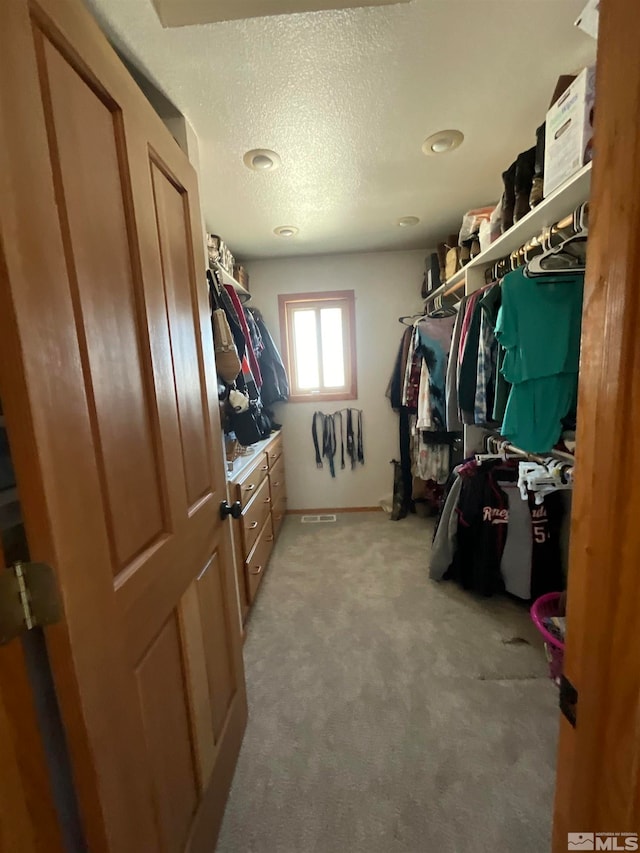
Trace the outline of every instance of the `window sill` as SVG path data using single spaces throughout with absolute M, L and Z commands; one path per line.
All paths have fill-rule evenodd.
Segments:
M 319 392 L 321 393 L 305 394 L 290 394 L 288 402 L 293 403 L 305 402 L 328 401 L 343 401 L 356 400 L 358 395 L 351 392 L 337 392 L 333 393 L 329 392 Z

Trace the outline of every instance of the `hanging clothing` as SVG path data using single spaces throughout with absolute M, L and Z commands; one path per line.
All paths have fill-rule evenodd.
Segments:
M 460 342 L 466 307 L 469 297 L 464 296 L 461 300 L 455 320 L 447 370 L 445 387 L 446 407 L 446 418 L 447 430 L 451 432 L 461 431 L 463 427 L 459 413 L 457 390 L 457 383 Z
M 250 342 L 257 359 L 258 363 L 260 363 L 261 356 L 264 350 L 264 343 L 256 322 L 251 310 L 243 306 L 243 311 L 250 337 Z
M 244 310 L 238 296 L 233 286 L 225 284 L 224 288 L 232 302 L 239 320 L 246 343 L 246 354 L 253 379 L 259 390 L 262 384 L 262 378 L 257 358 L 251 342 L 251 338 Z
M 458 504 L 458 528 L 455 554 L 451 566 L 444 577 L 457 580 L 464 588 L 488 596 L 504 591 L 504 582 L 500 570 L 500 566 L 507 535 L 508 513 L 508 498 L 499 487 L 491 470 L 487 468 L 464 478 Z
M 429 384 L 431 403 L 431 417 L 433 428 L 437 430 L 446 430 L 446 378 L 448 361 L 451 345 L 455 320 L 454 316 L 439 318 L 423 318 L 416 324 L 416 350 L 426 361 L 429 374 Z
M 402 397 L 404 378 L 410 344 L 414 331 L 413 327 L 407 327 L 404 332 L 401 341 L 387 389 L 386 394 L 390 401 L 392 408 L 397 411 L 402 405 Z
M 242 359 L 246 351 L 246 340 L 234 305 L 224 288 L 213 271 L 207 269 L 207 277 L 209 284 L 210 299 L 212 308 L 222 308 L 225 312 L 232 334 L 239 358 Z
M 423 357 L 421 366 L 420 383 L 419 388 L 417 410 L 417 421 L 416 426 L 420 429 L 431 429 L 433 425 L 431 406 L 430 379 L 429 370 L 425 359 Z
M 418 448 L 415 475 L 420 479 L 428 481 L 432 480 L 439 485 L 444 484 L 449 475 L 450 467 L 450 445 L 431 445 L 423 440 L 424 432 L 419 430 Z
M 531 562 L 533 543 L 531 514 L 528 503 L 521 499 L 517 483 L 513 482 L 506 483 L 502 482 L 501 487 L 507 496 L 509 515 L 506 541 L 501 563 L 501 569 L 506 591 L 522 599 L 526 600 L 531 598 Z
M 558 492 L 546 495 L 544 505 L 536 506 L 534 493 L 528 493 L 526 502 L 521 499 L 517 481 L 518 473 L 513 463 L 491 460 L 478 464 L 472 459 L 457 468 L 435 533 L 429 573 L 432 580 L 455 579 L 465 588 L 486 596 L 506 591 L 526 601 L 564 588 L 561 556 L 560 533 L 564 509 L 562 497 Z
M 419 390 L 422 355 L 418 351 L 419 340 L 417 329 L 414 327 L 410 343 L 405 370 L 404 383 L 402 397 L 402 404 L 413 411 L 417 409 L 418 396 Z
M 476 291 L 468 297 L 465 306 L 465 311 L 463 319 L 459 344 L 458 361 L 458 371 L 459 371 L 463 358 L 467 340 L 468 333 L 475 305 L 480 296 L 480 292 Z M 458 382 L 459 380 L 459 372 L 458 373 Z
M 442 580 L 451 564 L 455 553 L 456 541 L 458 526 L 458 513 L 457 509 L 463 480 L 461 476 L 455 474 L 455 478 L 447 494 L 440 518 L 437 525 L 431 552 L 429 575 L 433 580 Z
M 423 317 L 411 327 L 405 329 L 387 390 L 392 405 L 399 413 L 400 462 L 395 472 L 393 521 L 403 517 L 410 511 L 415 511 L 413 500 L 428 503 L 435 513 L 439 509 L 444 484 L 450 471 L 451 447 L 447 441 L 434 441 L 426 437 L 437 435 L 442 431 L 446 432 L 446 377 L 455 317 L 437 318 Z
M 263 381 L 261 392 L 263 404 L 268 407 L 277 402 L 288 400 L 290 391 L 287 374 L 279 351 L 265 323 L 261 313 L 255 307 L 248 309 L 254 320 L 262 341 L 263 349 L 259 357 L 259 363 Z
M 470 316 L 464 350 L 459 367 L 458 398 L 462 422 L 467 425 L 475 424 L 475 408 L 478 366 L 478 353 L 480 341 L 480 329 L 482 310 L 480 303 L 481 293 L 479 290 L 471 299 L 467 310 Z
M 411 446 L 410 417 L 408 409 L 403 405 L 399 411 L 399 435 L 400 457 L 400 467 L 402 482 L 402 486 L 401 493 L 405 504 L 402 506 L 403 518 L 412 507 L 411 501 L 412 491 L 412 463 Z
M 496 326 L 496 335 L 505 352 L 502 373 L 512 385 L 501 433 L 519 447 L 534 453 L 546 452 L 556 444 L 562 434 L 562 420 L 576 408 L 584 275 L 544 276 L 529 278 L 523 268 L 506 275 L 502 283 L 502 302 Z
M 486 312 L 483 305 L 483 299 L 480 299 L 478 304 L 480 309 L 480 326 L 478 350 L 476 388 L 474 412 L 474 422 L 478 425 L 485 425 L 491 422 L 495 395 L 495 382 L 498 344 L 494 329 Z
M 504 377 L 501 371 L 505 352 L 503 347 L 498 344 L 494 380 L 494 397 L 492 410 L 488 412 L 488 416 L 494 423 L 502 424 L 511 386 Z M 495 335 L 498 314 L 502 299 L 502 289 L 501 284 L 489 288 L 481 299 L 481 304 L 487 320 Z

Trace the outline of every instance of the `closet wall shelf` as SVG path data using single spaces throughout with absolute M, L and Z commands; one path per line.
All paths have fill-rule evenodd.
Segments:
M 246 303 L 251 299 L 251 295 L 248 290 L 229 273 L 222 265 L 215 261 L 215 268 L 220 273 L 223 283 L 232 286 L 238 295 L 241 302 Z
M 489 247 L 474 258 L 442 285 L 427 296 L 428 303 L 437 296 L 453 293 L 464 286 L 467 270 L 485 266 L 509 255 L 521 247 L 545 228 L 553 225 L 589 198 L 591 179 L 592 164 L 589 163 L 556 190 L 494 242 Z

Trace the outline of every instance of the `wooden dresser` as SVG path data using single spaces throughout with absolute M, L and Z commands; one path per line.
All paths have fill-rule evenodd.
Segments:
M 286 488 L 282 434 L 278 432 L 252 448 L 253 452 L 250 457 L 241 457 L 235 464 L 236 471 L 228 473 L 230 502 L 239 501 L 242 506 L 242 517 L 233 522 L 233 536 L 242 618 L 244 624 L 267 568 L 274 544 L 279 535 L 286 511 Z

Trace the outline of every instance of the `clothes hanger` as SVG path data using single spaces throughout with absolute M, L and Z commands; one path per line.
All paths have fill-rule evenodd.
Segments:
M 581 204 L 574 212 L 572 228 L 574 232 L 561 241 L 559 245 L 554 246 L 552 242 L 554 234 L 553 229 L 549 228 L 543 229 L 541 242 L 543 246 L 543 252 L 529 261 L 525 269 L 525 275 L 531 278 L 552 274 L 557 276 L 570 275 L 585 271 L 585 260 L 586 244 L 588 237 L 588 208 L 587 204 Z
M 398 321 L 405 326 L 410 327 L 414 325 L 414 320 L 427 316 L 423 313 L 416 313 L 418 314 L 402 316 L 398 318 Z M 412 322 L 404 322 L 408 320 Z
M 437 319 L 454 316 L 457 312 L 457 308 L 452 305 L 443 305 L 443 296 L 439 296 L 434 299 L 434 308 L 426 315 L 430 318 Z
M 475 459 L 479 464 L 485 461 L 500 460 L 505 462 L 510 459 L 521 458 L 516 454 L 508 454 L 507 449 L 510 443 L 503 439 L 499 439 L 494 436 L 488 435 L 485 439 L 485 447 L 487 452 L 483 454 L 475 454 Z

